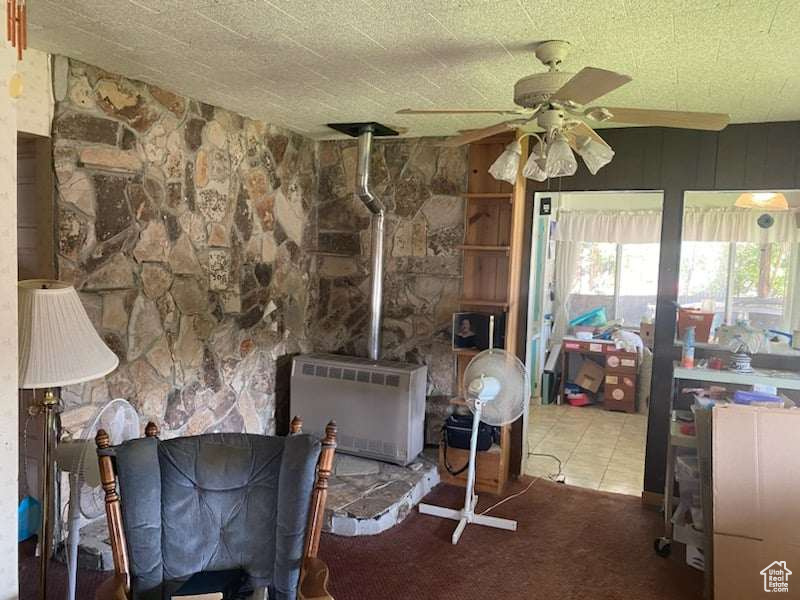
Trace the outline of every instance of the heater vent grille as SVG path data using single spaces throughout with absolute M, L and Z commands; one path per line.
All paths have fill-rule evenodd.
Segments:
M 377 371 L 358 370 L 339 367 L 320 365 L 315 365 L 308 363 L 302 365 L 301 371 L 303 375 L 307 376 L 358 382 L 361 383 L 393 387 L 400 387 L 401 380 L 399 375 Z
M 316 436 L 322 435 L 328 420 L 336 420 L 339 431 L 337 451 L 406 465 L 419 454 L 424 444 L 424 421 L 425 395 L 427 379 L 425 366 L 389 361 L 375 361 L 362 358 L 322 354 L 295 357 L 291 382 L 291 413 L 303 417 L 303 430 Z

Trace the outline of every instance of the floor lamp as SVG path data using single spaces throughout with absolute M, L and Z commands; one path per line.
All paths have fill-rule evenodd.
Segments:
M 54 496 L 54 446 L 57 442 L 56 415 L 59 411 L 59 399 L 54 389 L 100 378 L 114 370 L 119 364 L 118 358 L 101 339 L 90 320 L 74 288 L 67 283 L 48 280 L 26 280 L 18 283 L 19 386 L 23 389 L 45 389 L 41 405 L 32 407 L 34 414 L 44 414 L 44 437 L 43 466 L 44 474 L 41 493 L 42 509 L 42 521 L 40 539 L 41 564 L 40 579 L 40 598 L 46 599 L 48 561 L 52 552 L 52 504 Z

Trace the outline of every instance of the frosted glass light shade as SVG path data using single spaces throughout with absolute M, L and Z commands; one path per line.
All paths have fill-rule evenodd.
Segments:
M 519 141 L 513 141 L 507 145 L 504 151 L 490 167 L 489 172 L 495 179 L 505 181 L 511 184 L 515 184 L 521 158 L 521 145 Z
M 783 193 L 773 192 L 755 192 L 751 193 L 742 193 L 735 202 L 735 206 L 741 208 L 748 208 L 764 210 L 788 210 L 789 206 L 786 198 Z
M 537 181 L 542 182 L 548 178 L 544 168 L 545 166 L 544 150 L 541 143 L 537 143 L 533 149 L 527 161 L 523 170 L 523 174 L 526 178 Z
M 613 150 L 609 146 L 591 138 L 585 138 L 585 140 L 579 140 L 577 150 L 592 175 L 595 175 L 600 168 L 611 162 L 615 154 Z
M 571 176 L 577 171 L 577 161 L 569 145 L 564 137 L 558 135 L 548 146 L 545 167 L 545 171 L 548 177 L 552 177 Z
M 91 322 L 74 288 L 64 282 L 44 280 L 27 280 L 18 283 L 19 371 L 19 387 L 25 389 L 61 387 L 100 378 L 118 367 L 119 359 L 101 339 Z

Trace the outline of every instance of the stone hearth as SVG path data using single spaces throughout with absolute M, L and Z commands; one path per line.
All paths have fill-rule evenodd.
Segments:
M 334 473 L 331 477 L 325 517 L 325 531 L 338 535 L 349 536 L 376 535 L 400 523 L 430 490 L 439 483 L 435 449 L 426 449 L 416 460 L 406 467 L 340 454 L 336 456 Z
M 402 522 L 426 494 L 440 482 L 436 464 L 436 448 L 427 448 L 416 460 L 406 467 L 340 454 L 336 455 L 334 471 L 329 482 L 329 492 L 326 509 L 324 530 L 336 535 L 351 536 L 376 535 Z M 101 517 L 83 526 L 81 532 L 79 555 L 79 569 L 109 570 L 114 568 L 105 517 Z M 59 559 L 64 560 L 62 544 L 57 555 Z

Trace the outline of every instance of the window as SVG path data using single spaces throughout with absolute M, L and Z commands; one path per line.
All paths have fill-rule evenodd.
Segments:
M 784 302 L 786 295 L 791 249 L 789 244 L 771 243 L 766 244 L 731 242 L 683 242 L 681 248 L 679 303 L 683 306 L 713 310 L 715 316 L 712 330 L 723 323 L 732 324 L 739 320 L 748 320 L 753 327 L 779 329 L 785 328 Z
M 654 318 L 657 294 L 660 244 L 623 244 L 621 248 L 621 260 L 619 264 L 620 281 L 619 285 L 617 318 L 622 318 L 625 325 L 638 325 L 644 317 Z
M 569 317 L 571 319 L 599 307 L 604 307 L 608 318 L 613 318 L 616 274 L 616 244 L 610 243 L 590 243 L 580 242 L 579 247 L 579 254 L 575 279 L 575 285 L 570 296 Z
M 637 325 L 643 317 L 653 317 L 655 313 L 659 255 L 659 244 L 652 243 L 632 244 L 597 243 L 580 243 L 580 249 L 574 287 L 570 299 L 570 319 L 596 308 L 604 306 L 608 319 L 622 319 L 625 325 Z

